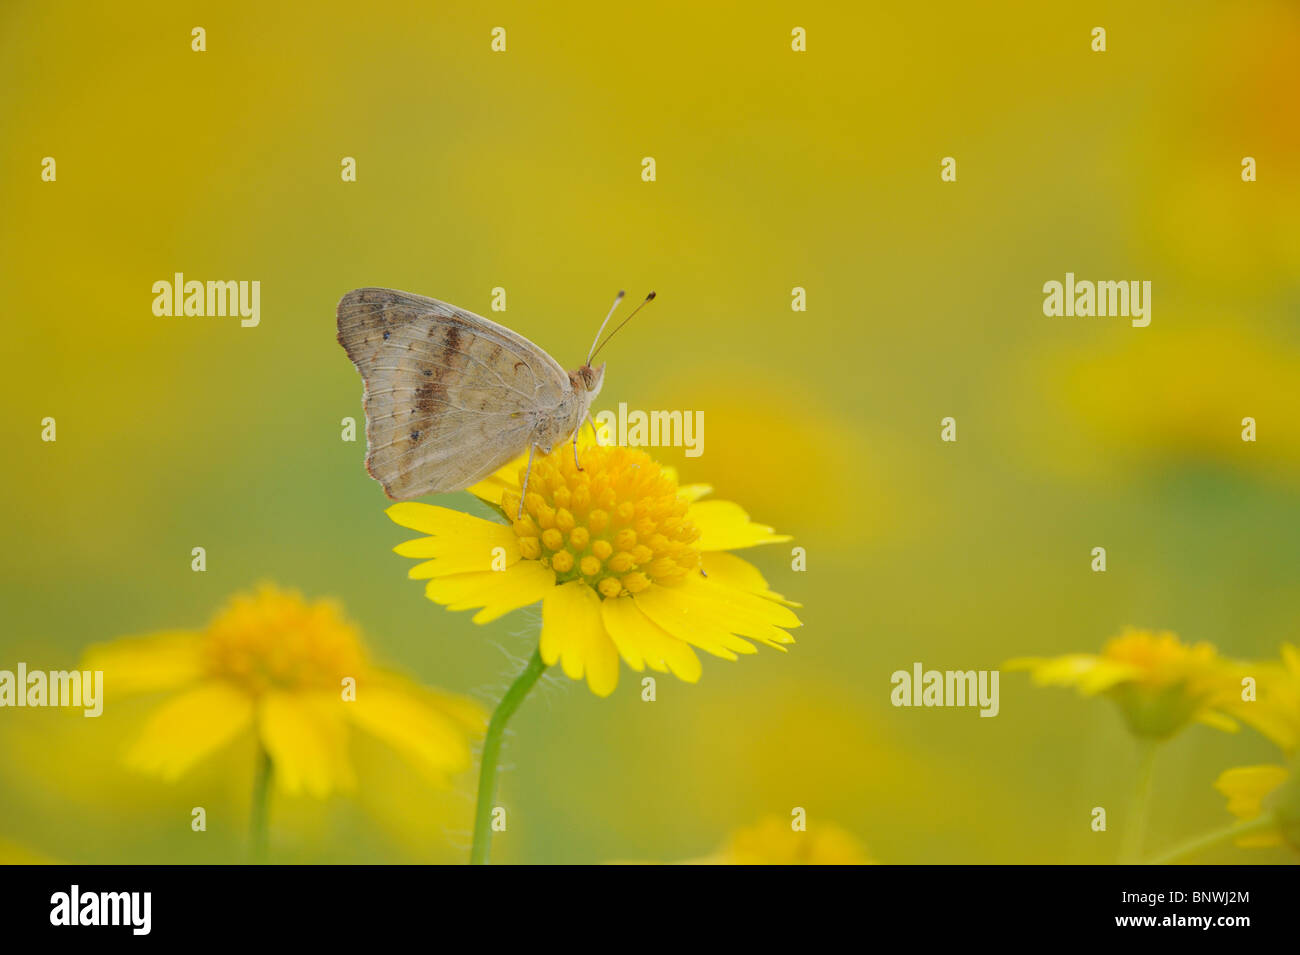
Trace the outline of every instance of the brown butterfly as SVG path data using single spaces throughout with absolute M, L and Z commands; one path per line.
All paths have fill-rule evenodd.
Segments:
M 576 464 L 578 432 L 602 386 L 605 366 L 591 367 L 592 358 L 655 295 L 654 291 L 598 346 L 600 336 L 624 294 L 620 291 L 599 329 L 583 366 L 568 373 L 540 347 L 505 327 L 445 302 L 391 289 L 362 288 L 344 294 L 337 308 L 338 340 L 363 378 L 368 451 L 365 466 L 391 499 L 400 500 L 465 489 L 492 474 L 527 449 L 529 454 L 519 512 L 521 516 L 535 450 L 547 453 L 572 435 Z

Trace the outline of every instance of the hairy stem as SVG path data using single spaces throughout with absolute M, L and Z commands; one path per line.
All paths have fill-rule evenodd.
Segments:
M 534 653 L 527 666 L 510 687 L 490 719 L 483 746 L 470 863 L 477 865 L 487 864 L 492 836 L 491 822 L 497 783 L 498 764 L 504 732 L 508 721 L 546 669 L 539 648 Z

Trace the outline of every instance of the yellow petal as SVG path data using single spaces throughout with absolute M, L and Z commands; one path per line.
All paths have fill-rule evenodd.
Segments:
M 201 638 L 199 634 L 185 631 L 172 631 L 143 636 L 123 638 L 90 646 L 83 655 L 83 668 L 104 671 L 105 695 L 109 700 L 131 694 L 146 693 L 179 688 L 196 683 L 202 676 Z
M 165 703 L 153 713 L 127 755 L 128 764 L 142 771 L 173 781 L 198 762 L 230 742 L 252 724 L 253 706 L 251 698 L 228 683 L 212 680 L 184 692 Z
M 601 598 L 583 581 L 575 580 L 551 589 L 544 601 L 540 649 L 543 661 L 550 665 L 560 660 L 564 671 L 571 679 L 580 679 L 585 672 L 590 689 L 598 696 L 608 696 L 615 689 L 618 679 L 618 651 L 604 628 L 600 606 Z
M 1281 655 L 1284 665 L 1290 672 L 1294 676 L 1300 677 L 1300 649 L 1289 643 L 1283 643 L 1281 649 Z
M 655 624 L 638 609 L 632 596 L 601 601 L 601 613 L 605 629 L 623 658 L 633 670 L 641 671 L 645 664 L 660 672 L 670 671 L 685 682 L 697 682 L 702 672 L 702 666 L 697 656 L 688 644 L 674 637 Z
M 457 713 L 444 712 L 437 698 L 414 685 L 394 679 L 379 681 L 363 681 L 358 686 L 355 700 L 343 704 L 345 714 L 357 725 L 390 745 L 409 761 L 437 782 L 445 782 L 447 776 L 463 771 L 471 765 L 471 754 L 467 735 Z M 486 717 L 480 712 L 480 726 L 486 722 Z
M 713 486 L 706 484 L 680 485 L 677 492 L 679 498 L 692 502 L 696 501 L 713 492 Z
M 1196 721 L 1204 725 L 1227 732 L 1236 732 L 1240 729 L 1238 723 L 1227 715 L 1211 710 L 1206 710 L 1197 714 Z
M 273 691 L 264 696 L 259 707 L 259 734 L 273 765 L 273 780 L 279 789 L 292 796 L 303 792 L 321 799 L 335 791 L 346 791 L 353 788 L 355 781 L 347 755 L 347 731 L 344 708 L 355 704 L 343 702 L 339 693 L 329 690 L 299 692 Z
M 501 506 L 505 492 L 510 491 L 517 494 L 519 490 L 519 482 L 516 476 L 519 468 L 526 459 L 517 459 L 478 483 L 467 488 L 468 492 L 486 502 L 495 506 Z
M 498 556 L 503 557 L 505 567 L 521 559 L 517 537 L 511 527 L 448 509 L 424 505 L 408 504 L 424 509 L 416 512 L 405 511 L 393 518 L 399 522 L 418 522 L 421 529 L 432 535 L 407 541 L 393 548 L 401 556 L 426 559 L 426 561 L 411 568 L 408 575 L 413 579 L 425 579 L 457 573 L 491 571 Z M 389 508 L 389 514 L 396 510 L 409 505 L 399 504 Z
M 711 624 L 739 636 L 757 640 L 773 648 L 784 649 L 783 645 L 793 643 L 795 639 L 785 631 L 802 626 L 797 616 L 786 606 L 747 591 L 727 586 L 719 580 L 690 575 L 681 584 L 664 588 L 675 602 L 684 607 L 686 615 L 700 624 Z
M 1098 660 L 1093 666 L 1080 676 L 1078 683 L 1080 693 L 1086 696 L 1100 694 L 1120 684 L 1138 679 L 1142 674 L 1141 668 L 1132 664 L 1103 659 Z
M 771 527 L 751 522 L 746 512 L 738 505 L 732 502 L 715 500 L 694 502 L 689 508 L 687 516 L 701 532 L 696 545 L 699 549 L 705 551 L 731 550 L 766 543 L 787 541 L 793 539 L 786 535 L 776 535 Z
M 1285 643 L 1282 648 L 1282 664 L 1262 663 L 1251 666 L 1248 670 L 1258 678 L 1259 697 L 1258 701 L 1242 701 L 1238 698 L 1227 701 L 1224 705 L 1232 714 L 1261 733 L 1288 753 L 1300 748 L 1300 661 L 1295 656 L 1295 648 Z
M 1274 765 L 1257 765 L 1229 769 L 1220 774 L 1213 786 L 1228 798 L 1227 808 L 1229 812 L 1241 819 L 1252 819 L 1262 812 L 1262 800 L 1288 780 L 1289 772 L 1285 767 Z
M 399 525 L 430 535 L 458 535 L 479 533 L 491 528 L 504 528 L 502 524 L 477 515 L 449 508 L 412 502 L 403 502 L 389 506 L 385 513 Z M 399 552 L 405 552 L 406 545 L 399 545 Z M 437 556 L 415 553 L 408 556 Z
M 1074 686 L 1085 696 L 1095 695 L 1123 682 L 1136 678 L 1141 672 L 1139 668 L 1131 664 L 1107 660 L 1094 654 L 1071 654 L 1053 658 L 1018 658 L 1007 661 L 1003 666 L 1009 670 L 1029 670 L 1034 683 L 1041 686 Z
M 671 635 L 716 656 L 735 661 L 738 654 L 753 654 L 758 650 L 749 642 L 735 635 L 730 621 L 719 621 L 713 608 L 699 606 L 699 602 L 686 597 L 684 586 L 670 587 L 655 585 L 634 596 L 637 606 L 649 619 Z
M 1271 706 L 1266 696 L 1261 702 L 1243 702 L 1232 706 L 1233 713 L 1286 752 L 1291 752 L 1300 746 L 1300 728 L 1297 724 L 1295 716 L 1285 711 L 1281 711 Z
M 760 640 L 768 645 L 791 644 L 796 640 L 786 630 L 800 628 L 802 623 L 790 607 L 766 596 L 730 586 L 720 580 L 691 576 L 687 576 L 683 590 L 693 597 L 714 607 L 720 618 L 731 621 L 734 633 Z
M 801 604 L 788 600 L 782 595 L 771 591 L 766 580 L 758 569 L 747 561 L 732 554 L 720 551 L 701 554 L 701 562 L 708 578 L 733 588 L 757 594 L 779 602 L 791 607 L 801 607 Z
M 483 607 L 473 618 L 474 623 L 487 623 L 513 610 L 536 603 L 554 589 L 555 580 L 553 571 L 534 560 L 521 560 L 504 570 L 459 574 L 431 579 L 426 586 L 426 597 L 454 611 Z

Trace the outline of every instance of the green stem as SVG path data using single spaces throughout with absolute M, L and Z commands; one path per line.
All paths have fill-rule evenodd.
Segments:
M 539 647 L 534 653 L 527 666 L 510 687 L 490 719 L 483 746 L 470 863 L 477 865 L 487 864 L 492 836 L 491 821 L 497 781 L 499 755 L 506 724 L 548 666 L 542 660 Z
M 259 744 L 257 766 L 255 773 L 250 816 L 251 854 L 253 864 L 265 864 L 267 857 L 270 784 L 272 773 L 272 763 L 268 752 Z
M 1125 835 L 1120 861 L 1125 864 L 1134 864 L 1141 858 L 1149 809 L 1155 759 L 1159 743 L 1152 740 L 1142 740 L 1140 744 L 1138 775 L 1129 819 L 1125 823 Z
M 1277 826 L 1277 821 L 1273 813 L 1267 813 L 1253 820 L 1238 822 L 1224 828 L 1207 833 L 1189 840 L 1169 851 L 1149 860 L 1147 864 L 1168 864 L 1186 856 L 1194 854 L 1223 843 L 1235 840 L 1239 836 L 1265 830 Z

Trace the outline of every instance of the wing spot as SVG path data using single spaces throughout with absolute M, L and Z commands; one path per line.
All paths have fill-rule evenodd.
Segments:
M 437 414 L 447 399 L 447 390 L 441 382 L 435 381 L 428 381 L 415 390 L 413 414 L 417 412 L 425 416 L 431 416 Z

